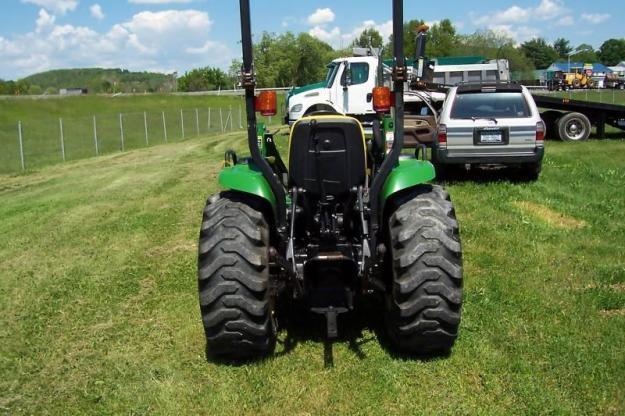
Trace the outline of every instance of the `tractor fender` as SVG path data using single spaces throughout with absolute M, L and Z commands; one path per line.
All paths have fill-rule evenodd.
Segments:
M 276 214 L 276 199 L 269 184 L 260 170 L 249 164 L 241 164 L 224 168 L 220 173 L 218 177 L 218 182 L 221 187 L 226 190 L 230 190 L 250 194 L 256 196 L 269 203 L 274 215 Z
M 380 211 L 384 212 L 385 203 L 398 193 L 405 190 L 428 182 L 434 179 L 436 175 L 434 166 L 428 161 L 413 159 L 400 159 L 398 165 L 390 173 L 384 184 L 380 194 Z

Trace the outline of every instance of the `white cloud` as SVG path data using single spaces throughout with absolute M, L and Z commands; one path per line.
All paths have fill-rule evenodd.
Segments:
M 132 4 L 156 4 L 160 5 L 165 4 L 187 4 L 192 2 L 194 0 L 127 0 Z
M 317 25 L 309 30 L 309 34 L 327 43 L 336 48 L 346 47 L 358 37 L 364 30 L 373 28 L 379 32 L 386 43 L 393 31 L 392 19 L 382 23 L 378 23 L 372 20 L 366 20 L 348 32 L 342 32 L 339 27 L 327 28 L 323 25 Z
M 610 14 L 605 14 L 595 13 L 597 14 L 589 13 L 582 13 L 581 17 L 582 19 L 594 24 L 598 24 L 603 22 L 610 18 Z
M 560 18 L 556 21 L 554 23 L 555 26 L 559 26 L 562 27 L 567 26 L 571 26 L 575 24 L 575 20 L 573 16 L 569 15 Z
M 336 46 L 336 42 L 340 41 L 341 34 L 341 30 L 337 27 L 330 30 L 327 30 L 320 26 L 316 26 L 309 30 L 310 35 L 320 40 L 331 44 Z
M 131 70 L 178 71 L 183 72 L 192 68 L 206 65 L 226 67 L 235 55 L 224 44 L 211 40 L 208 35 L 213 23 L 206 12 L 194 10 L 169 10 L 158 12 L 140 12 L 127 21 L 113 25 L 108 31 L 99 32 L 87 27 L 69 25 L 55 25 L 54 17 L 43 10 L 37 20 L 37 29 L 29 33 L 8 38 L 0 38 L 0 62 L 4 62 L 0 70 L 0 78 L 13 79 L 49 69 L 75 67 L 119 67 Z
M 319 8 L 312 14 L 307 18 L 308 23 L 313 26 L 322 25 L 333 22 L 335 18 L 334 12 L 329 8 Z
M 98 20 L 102 20 L 106 17 L 105 16 L 101 7 L 99 4 L 93 4 L 90 8 L 90 10 L 91 16 Z
M 36 32 L 39 33 L 53 26 L 55 22 L 56 18 L 54 15 L 50 15 L 45 9 L 40 9 L 36 23 Z
M 564 4 L 563 0 L 542 0 L 538 7 L 534 9 L 533 14 L 536 18 L 544 20 L 548 20 L 553 19 L 561 15 L 567 11 L 567 9 Z
M 553 26 L 569 26 L 574 24 L 574 19 L 571 15 L 567 15 L 568 10 L 563 0 L 542 0 L 535 7 L 521 7 L 517 5 L 513 5 L 506 9 L 483 15 L 476 17 L 473 14 L 473 23 L 477 26 L 479 26 L 505 34 L 520 42 L 539 36 L 540 30 L 527 25 L 537 21 L 550 21 Z
M 475 20 L 475 25 L 502 25 L 521 21 L 525 21 L 529 18 L 531 14 L 529 10 L 521 8 L 517 6 L 512 6 L 505 10 L 496 12 L 492 14 L 483 16 Z
M 36 5 L 57 13 L 63 15 L 67 12 L 75 10 L 78 4 L 78 0 L 20 0 L 24 3 L 28 3 Z
M 511 25 L 493 25 L 488 28 L 493 31 L 507 36 L 515 40 L 519 44 L 526 41 L 539 37 L 539 30 L 535 28 L 527 26 L 522 26 L 514 27 Z

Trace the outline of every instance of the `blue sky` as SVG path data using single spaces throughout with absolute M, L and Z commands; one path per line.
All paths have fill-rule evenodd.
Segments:
M 132 70 L 149 70 L 181 73 L 194 67 L 210 65 L 227 68 L 232 59 L 240 56 L 238 2 L 234 0 L 3 0 L 3 12 L 0 18 L 0 79 L 15 79 L 44 70 L 72 67 L 120 67 Z M 625 37 L 625 29 L 618 23 L 624 21 L 625 9 L 618 2 L 605 0 L 557 0 L 463 1 L 432 2 L 405 0 L 405 18 L 423 18 L 430 23 L 449 17 L 461 33 L 471 33 L 479 29 L 491 29 L 505 33 L 520 42 L 539 36 L 551 41 L 558 37 L 570 39 L 573 45 L 588 43 L 598 48 L 604 39 Z M 391 33 L 391 1 L 375 0 L 332 1 L 322 0 L 252 0 L 253 30 L 256 34 L 266 31 L 280 33 L 286 31 L 307 32 L 337 47 L 348 45 L 365 27 L 374 27 L 386 35 Z

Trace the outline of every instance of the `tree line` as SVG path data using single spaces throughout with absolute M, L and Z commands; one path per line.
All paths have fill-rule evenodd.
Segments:
M 554 62 L 564 62 L 570 60 L 576 62 L 601 62 L 610 67 L 625 60 L 625 39 L 607 39 L 597 50 L 588 44 L 572 45 L 568 39 L 560 38 L 551 43 L 542 38 L 536 38 L 518 45 L 514 39 L 499 32 L 481 30 L 469 35 L 459 34 L 450 19 L 444 19 L 430 27 L 426 53 L 428 57 L 482 56 L 488 59 L 508 59 L 512 71 L 520 73 L 521 79 L 534 79 L 533 70 L 545 69 Z M 328 44 L 305 33 L 296 34 L 289 32 L 281 34 L 263 33 L 254 46 L 256 75 L 259 87 L 284 87 L 305 85 L 323 80 L 327 64 L 334 59 L 343 56 L 351 56 L 351 47 L 368 47 L 383 48 L 384 57 L 391 58 L 393 47 L 392 36 L 386 39 L 374 28 L 367 28 L 345 49 L 334 49 Z M 237 82 L 241 64 L 240 60 L 234 60 L 228 71 L 208 67 L 191 71 L 179 78 L 179 91 L 194 91 L 232 88 Z M 414 31 L 417 26 L 424 24 L 424 20 L 414 19 L 404 24 L 405 54 L 410 57 L 415 55 L 416 44 Z
M 450 19 L 444 19 L 430 27 L 426 52 L 427 57 L 480 56 L 489 59 L 507 59 L 513 72 L 520 73 L 520 78 L 526 80 L 534 79 L 533 70 L 545 69 L 554 62 L 564 62 L 568 61 L 590 63 L 600 62 L 611 67 L 625 60 L 625 39 L 607 39 L 597 50 L 588 44 L 572 45 L 568 39 L 560 38 L 551 43 L 542 38 L 535 38 L 519 45 L 510 37 L 498 32 L 483 30 L 467 35 L 459 34 Z M 254 46 L 256 75 L 259 87 L 283 87 L 298 86 L 319 82 L 325 78 L 327 64 L 338 57 L 350 56 L 352 47 L 367 47 L 382 48 L 384 58 L 392 57 L 393 43 L 392 36 L 386 39 L 374 28 L 368 28 L 361 33 L 347 49 L 335 49 L 328 44 L 306 33 L 295 34 L 291 32 L 280 34 L 263 32 Z M 0 95 L 15 95 L 57 93 L 61 79 L 90 85 L 70 85 L 74 87 L 88 87 L 91 92 L 135 92 L 170 91 L 176 88 L 173 84 L 171 75 L 143 73 L 132 73 L 120 70 L 85 69 L 52 71 L 16 81 L 0 81 Z M 234 60 L 227 71 L 211 67 L 194 69 L 177 78 L 177 90 L 184 92 L 230 89 L 237 85 L 241 64 L 241 60 Z M 423 24 L 424 20 L 414 19 L 404 23 L 405 55 L 411 57 L 416 54 L 415 28 Z

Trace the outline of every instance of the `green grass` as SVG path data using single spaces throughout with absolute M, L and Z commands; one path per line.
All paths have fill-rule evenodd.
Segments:
M 392 355 L 379 341 L 376 331 L 366 327 L 333 345 L 334 368 L 324 366 L 324 349 L 316 327 L 305 327 L 291 334 L 281 331 L 276 354 L 264 361 L 236 366 L 206 362 L 196 289 L 196 241 L 205 197 L 216 191 L 216 176 L 226 147 L 244 148 L 243 136 L 239 133 L 203 138 L 53 166 L 23 175 L 0 176 L 0 414 L 326 414 L 399 414 L 625 414 L 625 260 L 623 256 L 625 229 L 625 142 L 548 143 L 544 172 L 538 183 L 518 184 L 503 181 L 457 182 L 449 185 L 461 226 L 465 271 L 465 297 L 460 337 L 450 357 L 421 360 Z
M 153 95 L 114 96 L 93 96 L 38 98 L 0 97 L 0 174 L 22 171 L 18 135 L 18 121 L 22 123 L 24 162 L 27 170 L 63 162 L 59 119 L 62 118 L 65 150 L 65 160 L 73 160 L 96 156 L 93 116 L 96 116 L 96 130 L 98 138 L 98 154 L 118 152 L 122 149 L 119 114 L 123 113 L 124 139 L 124 150 L 134 149 L 165 142 L 165 132 L 169 141 L 177 141 L 221 131 L 221 123 L 227 124 L 228 114 L 232 107 L 232 128 L 236 130 L 245 125 L 244 103 L 242 97 L 226 96 L 212 96 Z M 146 143 L 144 113 L 146 113 L 148 128 L 148 139 Z M 166 130 L 163 126 L 163 112 L 165 116 Z M 275 116 L 272 121 L 278 121 L 281 116 Z M 283 112 L 283 106 L 280 102 L 279 109 Z
M 564 92 L 562 91 L 558 92 L 536 91 L 536 93 L 560 97 L 566 97 L 578 100 L 593 102 L 598 102 L 612 104 L 625 105 L 625 91 L 610 89 L 594 89 L 590 90 L 581 89 L 577 90 L 571 90 Z

